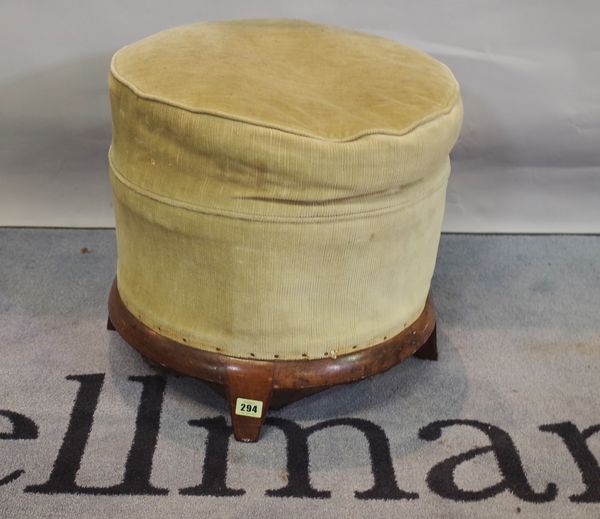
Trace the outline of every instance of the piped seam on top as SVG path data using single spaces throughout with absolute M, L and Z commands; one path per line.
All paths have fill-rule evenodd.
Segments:
M 113 78 L 139 98 L 175 108 L 194 114 L 220 118 L 286 133 L 329 143 L 345 143 L 355 141 L 365 137 L 376 135 L 383 135 L 401 137 L 409 134 L 421 127 L 452 112 L 460 100 L 460 85 L 455 81 L 455 90 L 446 102 L 446 107 L 437 111 L 407 127 L 402 130 L 394 130 L 378 128 L 363 131 L 346 138 L 336 139 L 328 138 L 282 125 L 272 124 L 241 116 L 215 110 L 196 108 L 145 92 L 124 78 L 118 71 L 116 65 L 116 60 L 120 52 L 128 46 L 125 46 L 118 50 L 111 59 L 110 72 Z M 442 63 L 439 64 L 449 71 L 448 67 Z

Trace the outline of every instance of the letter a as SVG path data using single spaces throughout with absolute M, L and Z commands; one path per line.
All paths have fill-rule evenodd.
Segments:
M 472 427 L 486 434 L 491 442 L 488 446 L 475 448 L 463 453 L 449 458 L 434 466 L 430 471 L 427 477 L 428 486 L 434 492 L 443 497 L 457 501 L 475 501 L 487 499 L 507 490 L 526 502 L 546 502 L 554 500 L 557 494 L 557 486 L 553 483 L 549 483 L 544 492 L 536 493 L 529 484 L 523 468 L 519 454 L 509 435 L 501 429 L 492 425 L 472 420 L 447 420 L 433 422 L 422 428 L 419 432 L 419 438 L 429 441 L 440 439 L 443 428 L 459 425 L 464 425 Z M 466 490 L 459 488 L 455 481 L 454 474 L 457 467 L 463 463 L 489 452 L 494 454 L 503 479 L 494 485 L 475 491 Z

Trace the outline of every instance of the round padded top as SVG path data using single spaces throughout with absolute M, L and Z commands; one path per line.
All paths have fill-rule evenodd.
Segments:
M 342 28 L 292 19 L 255 19 L 197 23 L 165 30 L 122 48 L 114 56 L 111 67 L 113 77 L 141 97 L 193 112 L 213 115 L 327 141 L 350 141 L 368 134 L 404 135 L 417 127 L 450 111 L 460 100 L 458 84 L 448 68 L 427 54 L 385 38 Z

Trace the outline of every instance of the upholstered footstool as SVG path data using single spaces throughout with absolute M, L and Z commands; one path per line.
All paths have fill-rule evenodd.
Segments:
M 150 361 L 205 381 L 228 398 L 234 434 L 238 440 L 255 441 L 268 410 L 336 384 L 352 382 L 386 370 L 409 356 L 436 358 L 434 307 L 428 295 L 437 255 L 450 164 L 448 155 L 459 134 L 463 114 L 458 84 L 449 69 L 428 55 L 390 40 L 359 32 L 296 20 L 257 19 L 193 24 L 163 31 L 119 50 L 113 57 L 109 78 L 114 133 L 109 158 L 116 221 L 117 273 L 109 298 L 109 325 Z

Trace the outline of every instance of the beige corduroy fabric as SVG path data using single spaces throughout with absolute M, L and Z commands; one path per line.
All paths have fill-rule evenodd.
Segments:
M 435 264 L 450 165 L 448 154 L 457 139 L 463 116 L 458 84 L 449 69 L 429 56 L 390 40 L 340 28 L 295 20 L 267 19 L 198 23 L 163 31 L 119 50 L 113 57 L 109 79 L 114 134 L 109 154 L 111 184 L 114 191 L 118 261 L 117 276 L 120 295 L 131 312 L 157 332 L 194 347 L 238 357 L 261 359 L 312 359 L 340 355 L 372 346 L 400 332 L 414 321 L 423 310 Z

